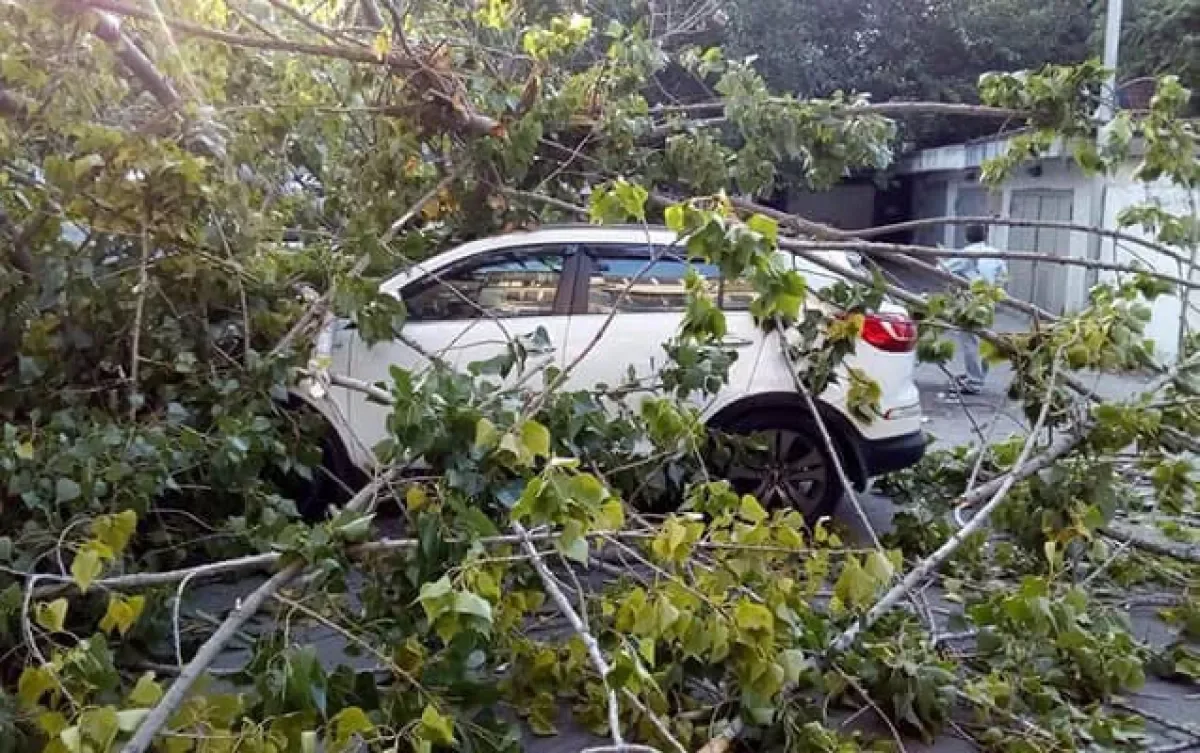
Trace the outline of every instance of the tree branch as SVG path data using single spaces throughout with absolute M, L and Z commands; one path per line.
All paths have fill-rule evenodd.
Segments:
M 893 233 L 933 226 L 978 224 L 988 226 L 999 226 L 1055 229 L 1081 232 L 1143 247 L 1186 265 L 1192 266 L 1191 261 L 1180 253 L 1163 244 L 1135 235 L 1118 230 L 1075 223 L 1044 220 L 1033 220 L 991 216 L 971 216 L 955 217 L 943 217 L 918 219 L 852 231 L 837 231 L 847 238 L 865 239 Z
M 607 679 L 611 669 L 601 650 L 597 641 L 584 624 L 546 565 L 540 554 L 529 537 L 529 531 L 519 522 L 514 520 L 510 527 L 520 539 L 522 547 L 531 559 L 532 564 L 540 578 L 547 593 L 585 646 L 592 663 L 607 691 L 610 734 L 615 748 L 623 748 L 624 742 L 620 725 L 620 708 L 616 692 L 610 687 Z
M 799 375 L 797 365 L 792 357 L 782 320 L 778 316 L 775 318 L 776 330 L 780 343 L 780 349 L 795 387 L 800 394 L 819 431 L 825 448 L 832 462 L 837 476 L 846 494 L 850 499 L 857 515 L 867 532 L 875 549 L 879 551 L 883 549 L 877 534 L 858 497 L 854 490 L 852 483 L 845 471 L 840 454 L 834 441 L 811 393 Z
M 990 499 L 971 519 L 932 554 L 913 569 L 869 610 L 846 629 L 829 645 L 826 656 L 840 654 L 850 647 L 862 632 L 869 629 L 911 591 L 937 570 L 959 547 L 972 534 L 987 522 L 991 514 L 1003 501 L 1014 484 L 1044 469 L 1080 444 L 1087 435 L 1088 424 L 1077 426 L 1074 431 L 1065 433 L 1033 461 L 1029 461 L 1030 454 L 1050 412 L 1051 401 L 1048 396 L 1056 380 L 1059 363 L 1056 359 L 1041 412 L 1021 452 L 1008 473 L 980 486 L 956 500 L 956 505 L 966 505 L 990 495 Z
M 336 293 L 336 280 L 326 292 L 314 300 L 310 304 L 293 325 L 270 351 L 270 356 L 276 356 L 290 348 L 298 336 L 308 328 L 313 322 L 321 319 Z M 456 178 L 458 171 L 453 171 L 441 179 L 437 184 L 423 195 L 378 238 L 379 245 L 386 245 L 431 201 L 437 197 L 446 186 Z M 357 277 L 366 269 L 370 261 L 370 256 L 368 252 L 359 256 L 349 273 L 350 277 Z
M 153 743 L 155 737 L 183 702 L 191 687 L 219 655 L 226 645 L 249 619 L 271 598 L 306 569 L 307 563 L 298 559 L 280 570 L 241 601 L 227 616 L 218 628 L 198 650 L 157 704 L 147 715 L 121 753 L 145 753 Z M 359 491 L 346 505 L 346 509 L 353 511 L 364 509 L 373 499 L 393 479 L 394 473 L 389 471 L 379 475 Z
M 122 31 L 120 22 L 113 14 L 102 12 L 95 12 L 96 21 L 92 28 L 93 34 L 108 44 L 116 56 L 155 98 L 164 108 L 173 109 L 179 104 L 180 98 L 173 86 L 134 42 Z M 84 4 L 91 6 L 90 2 Z
M 954 103 L 919 101 L 892 101 L 880 103 L 847 104 L 836 106 L 836 111 L 852 114 L 913 115 L 956 115 L 996 119 L 1002 119 L 1027 116 L 1029 113 L 1019 110 L 964 103 Z M 684 104 L 661 105 L 649 110 L 653 115 L 679 113 L 693 114 L 725 111 L 726 103 L 721 101 Z M 803 103 L 799 100 L 777 97 L 769 100 L 770 104 L 785 105 Z
M 816 251 L 835 250 L 861 252 L 875 257 L 892 258 L 898 255 L 906 255 L 910 257 L 996 259 L 1034 262 L 1129 273 L 1142 273 L 1174 284 L 1186 289 L 1200 287 L 1200 281 L 1190 281 L 1176 276 L 1150 269 L 1135 267 L 1129 265 L 1087 258 L 1049 256 L 1033 251 L 980 251 L 902 244 L 881 243 L 869 241 L 806 241 L 787 239 L 788 248 Z

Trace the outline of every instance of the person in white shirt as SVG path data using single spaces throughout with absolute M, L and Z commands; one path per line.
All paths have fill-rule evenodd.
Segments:
M 968 258 L 951 258 L 942 263 L 944 268 L 971 281 L 982 280 L 992 285 L 1003 287 L 1007 281 L 1008 271 L 1006 262 L 997 256 L 980 258 L 987 254 L 998 254 L 997 250 L 986 243 L 987 230 L 983 225 L 973 224 L 965 228 L 966 250 L 981 255 Z M 988 366 L 980 356 L 978 336 L 974 332 L 960 331 L 959 339 L 963 357 L 965 373 L 958 376 L 955 381 L 958 388 L 964 394 L 975 395 L 981 391 L 988 372 Z

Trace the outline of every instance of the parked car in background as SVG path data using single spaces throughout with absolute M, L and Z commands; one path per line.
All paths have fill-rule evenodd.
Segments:
M 408 313 L 403 339 L 368 345 L 347 322 L 335 322 L 321 339 L 332 370 L 368 382 L 389 381 L 389 367 L 420 368 L 428 363 L 422 352 L 436 355 L 458 368 L 506 354 L 510 337 L 544 329 L 550 344 L 540 355 L 563 367 L 575 361 L 596 340 L 569 376 L 565 389 L 623 384 L 630 376 L 650 380 L 665 362 L 662 344 L 678 333 L 685 306 L 684 275 L 689 266 L 711 281 L 729 326 L 725 344 L 738 352 L 725 388 L 699 406 L 709 427 L 728 433 L 761 435 L 760 452 L 721 471 L 741 493 L 754 493 L 767 505 L 793 505 L 812 517 L 831 513 L 844 491 L 824 441 L 793 379 L 776 334 L 762 331 L 748 312 L 754 293 L 745 282 L 722 280 L 716 266 L 687 262 L 671 230 L 636 227 L 571 226 L 539 229 L 476 240 L 405 269 L 382 284 L 381 291 L 404 300 Z M 856 367 L 878 382 L 881 392 L 877 414 L 865 422 L 848 409 L 846 379 L 836 380 L 817 399 L 821 416 L 831 433 L 849 480 L 861 488 L 872 477 L 916 463 L 925 450 L 919 396 L 914 381 L 916 326 L 900 307 L 885 304 L 883 311 L 867 315 L 856 350 L 841 367 Z M 375 461 L 369 449 L 385 438 L 388 409 L 356 391 L 333 387 L 329 418 L 339 432 L 340 448 L 349 464 L 365 470 Z M 792 265 L 806 276 L 812 305 L 823 305 L 812 293 L 835 283 L 840 276 L 798 257 L 781 253 L 780 263 Z M 846 255 L 828 251 L 829 262 L 850 269 Z M 615 309 L 615 317 L 601 338 L 596 336 Z

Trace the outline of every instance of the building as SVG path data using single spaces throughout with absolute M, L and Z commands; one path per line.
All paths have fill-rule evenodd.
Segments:
M 908 194 L 911 219 L 951 216 L 994 216 L 1021 219 L 1067 222 L 1090 227 L 1118 228 L 1117 217 L 1127 207 L 1153 202 L 1174 213 L 1193 213 L 1200 204 L 1200 192 L 1189 192 L 1165 181 L 1145 185 L 1133 178 L 1139 159 L 1136 146 L 1128 161 L 1109 175 L 1087 174 L 1078 166 L 1060 142 L 1039 159 L 1022 165 L 998 187 L 983 186 L 979 181 L 982 166 L 989 159 L 1003 154 L 1009 145 L 1006 137 L 996 137 L 967 143 L 922 150 L 900 160 L 895 170 Z M 989 243 L 999 249 L 1039 252 L 1048 258 L 1065 257 L 1142 265 L 1185 279 L 1189 271 L 1175 260 L 1140 246 L 1104 239 L 1092 233 L 1052 228 L 1029 228 L 991 226 Z M 1010 261 L 1009 294 L 1055 313 L 1074 311 L 1086 303 L 1088 292 L 1096 282 L 1112 280 L 1119 273 L 1051 263 Z M 1161 358 L 1171 359 L 1177 351 L 1181 306 L 1180 295 L 1156 300 L 1147 333 L 1154 339 Z M 916 230 L 909 240 L 922 245 L 965 246 L 963 225 L 939 225 Z M 1190 327 L 1200 326 L 1200 290 L 1189 299 Z M 1142 234 L 1139 227 L 1125 229 L 1131 235 Z

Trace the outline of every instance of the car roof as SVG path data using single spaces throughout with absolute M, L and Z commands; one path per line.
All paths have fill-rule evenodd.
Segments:
M 396 295 L 403 286 L 456 262 L 486 253 L 518 247 L 578 243 L 667 246 L 677 242 L 680 238 L 677 233 L 661 225 L 596 225 L 579 223 L 575 224 L 540 226 L 536 229 L 516 231 L 473 240 L 415 264 L 386 281 L 380 287 L 381 292 Z M 832 278 L 832 273 L 782 250 L 781 255 L 795 259 L 797 269 L 821 277 Z M 829 251 L 830 259 L 846 266 L 844 253 L 838 251 Z

